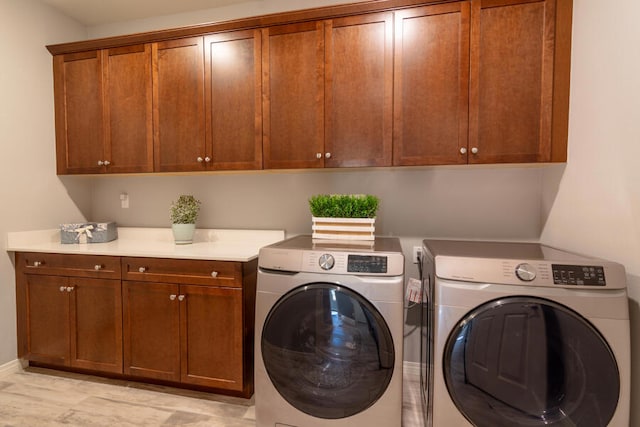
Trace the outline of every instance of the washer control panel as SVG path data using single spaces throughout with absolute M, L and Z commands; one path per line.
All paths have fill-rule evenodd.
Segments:
M 603 266 L 590 266 L 572 265 L 552 264 L 553 280 L 554 284 L 559 285 L 572 285 L 595 286 L 606 286 L 605 274 Z
M 352 255 L 348 255 L 347 268 L 347 272 L 352 273 L 368 273 L 383 274 L 387 272 L 388 257 L 379 255 Z

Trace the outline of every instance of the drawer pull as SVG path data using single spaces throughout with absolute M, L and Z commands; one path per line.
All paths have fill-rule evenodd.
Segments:
M 101 270 L 103 268 L 102 265 L 97 264 L 97 265 L 94 266 L 94 269 L 97 271 Z
M 138 271 L 140 272 L 138 273 L 145 273 L 147 269 L 146 267 L 139 267 Z
M 212 271 L 211 274 L 212 277 L 215 278 L 218 276 L 218 272 L 216 271 Z
M 178 298 L 179 301 L 183 301 L 185 299 L 185 295 L 179 295 Z
M 169 297 L 170 300 L 173 301 L 176 299 L 177 295 L 173 294 L 172 293 Z
M 39 267 L 43 265 L 43 262 L 39 261 L 34 261 L 33 264 L 34 267 Z
M 59 290 L 61 291 L 59 292 L 63 292 L 67 289 L 66 288 L 65 286 L 60 286 Z
M 74 289 L 74 287 L 66 287 L 66 291 L 68 292 L 72 292 Z

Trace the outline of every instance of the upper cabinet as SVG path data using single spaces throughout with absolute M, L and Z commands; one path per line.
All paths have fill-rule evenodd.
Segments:
M 189 172 L 227 170 L 405 166 L 478 163 L 566 162 L 568 118 L 572 0 L 476 0 L 454 1 L 382 0 L 257 17 L 208 25 L 53 46 L 56 118 L 58 174 L 157 172 Z
M 551 0 L 544 1 L 520 0 L 485 0 L 472 2 L 470 100 L 469 163 L 501 163 L 546 162 L 552 161 L 552 144 L 562 142 L 552 140 L 553 103 L 554 89 L 563 90 L 564 88 L 554 88 L 554 61 L 556 45 L 556 2 Z
M 56 56 L 54 60 L 54 81 L 56 120 L 57 164 L 59 174 L 120 172 L 151 172 L 153 168 L 151 123 L 151 51 L 149 45 L 132 46 Z
M 428 6 L 395 12 L 394 134 L 394 166 L 467 163 L 468 115 L 470 11 L 469 1 L 442 5 Z

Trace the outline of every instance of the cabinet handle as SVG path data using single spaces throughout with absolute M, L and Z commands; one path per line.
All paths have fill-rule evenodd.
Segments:
M 316 157 L 317 159 L 321 159 L 322 157 L 322 153 L 316 153 Z
M 94 266 L 94 270 L 98 271 L 102 269 L 103 267 L 104 266 L 98 264 Z
M 39 267 L 43 265 L 43 262 L 39 261 L 34 261 L 33 264 L 34 267 Z
M 479 150 L 478 149 L 477 147 L 473 147 L 471 150 L 471 151 L 473 154 L 477 154 Z
M 170 300 L 173 301 L 175 300 L 177 296 L 175 294 L 171 294 L 169 297 Z
M 466 154 L 467 152 L 467 148 L 463 147 L 461 147 L 459 151 L 460 151 L 460 154 Z
M 66 291 L 68 292 L 72 292 L 74 289 L 74 287 L 66 287 Z
M 215 278 L 218 276 L 218 272 L 216 271 L 212 271 L 211 274 L 212 277 Z
M 104 166 L 108 166 L 110 165 L 110 161 L 106 160 L 103 162 Z
M 65 286 L 60 286 L 59 290 L 61 291 L 59 292 L 63 292 L 67 289 L 66 288 Z
M 326 159 L 330 159 L 331 158 L 331 154 L 332 153 L 329 152 L 325 153 L 325 157 Z
M 185 299 L 185 295 L 179 295 L 178 298 L 179 301 L 183 301 Z
M 146 267 L 139 267 L 138 271 L 140 272 L 138 273 L 145 273 L 147 269 Z
M 201 163 L 205 160 L 203 158 L 199 156 L 198 158 L 197 156 L 197 162 Z
M 209 162 L 212 160 L 211 158 L 207 156 L 207 157 L 204 158 L 204 161 L 208 163 Z
M 101 160 L 98 160 L 97 164 L 99 165 L 97 166 L 103 166 L 104 164 L 105 163 Z

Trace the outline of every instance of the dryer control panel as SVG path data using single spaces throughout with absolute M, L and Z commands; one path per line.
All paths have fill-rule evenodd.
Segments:
M 606 282 L 604 268 L 601 266 L 590 266 L 570 265 L 552 264 L 553 280 L 555 285 L 573 285 L 596 286 L 606 286 Z

